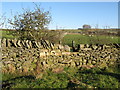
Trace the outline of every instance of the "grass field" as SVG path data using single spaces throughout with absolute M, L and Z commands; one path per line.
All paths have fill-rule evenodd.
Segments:
M 40 78 L 37 78 L 33 75 L 29 75 L 15 74 L 3 74 L 2 78 L 3 80 L 3 88 L 8 88 L 6 89 L 15 88 L 119 88 L 120 86 L 120 76 L 119 78 L 120 73 L 119 69 L 112 68 L 108 68 L 105 70 L 100 69 L 96 68 L 91 69 L 87 70 L 88 69 L 82 69 L 70 68 L 66 67 L 65 69 L 64 67 L 64 72 L 58 73 L 54 73 L 49 70 L 47 71 L 43 74 L 39 74 Z
M 73 34 L 67 34 L 63 39 L 63 41 L 62 41 L 64 45 L 68 45 L 71 46 L 72 45 L 72 41 L 75 41 L 76 46 L 78 44 L 103 44 L 116 43 L 120 43 L 119 39 L 120 41 L 120 37 L 114 36 L 110 36 L 100 35 L 102 36 L 98 35 L 98 36 L 95 35 L 91 37 L 87 35 Z
M 120 43 L 120 37 L 116 36 L 112 36 L 100 35 L 88 36 L 90 35 L 83 35 L 76 33 L 72 33 L 74 34 L 69 34 L 65 35 L 63 39 L 62 40 L 62 41 L 64 45 L 67 45 L 71 46 L 72 45 L 72 41 L 75 41 L 76 46 L 78 44 L 100 44 L 115 43 Z M 12 31 L 0 31 L 0 34 L 2 34 L 2 38 L 9 38 L 12 39 L 17 37 L 11 35 L 11 34 L 8 33 L 10 32 L 14 32 Z
M 0 33 L 2 36 L 2 38 L 7 38 L 11 39 L 16 38 L 14 36 L 9 34 L 10 31 L 0 31 Z

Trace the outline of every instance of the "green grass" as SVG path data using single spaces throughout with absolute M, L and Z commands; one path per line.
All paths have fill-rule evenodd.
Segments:
M 0 31 L 0 32 L 2 36 L 2 38 L 7 38 L 12 39 L 16 38 L 12 35 L 9 35 L 11 34 L 9 33 L 13 31 Z
M 72 41 L 75 41 L 76 46 L 78 44 L 102 44 L 115 43 L 120 43 L 119 38 L 120 40 L 120 37 L 114 36 L 115 37 L 111 36 L 100 35 L 102 36 L 98 35 L 100 36 L 93 36 L 91 37 L 87 35 L 73 34 L 67 34 L 63 39 L 63 41 L 62 39 L 63 44 L 71 46 L 72 45 Z
M 120 43 L 120 37 L 115 36 L 111 36 L 99 35 L 95 36 L 97 35 L 95 35 L 91 37 L 87 35 L 73 34 L 68 34 L 66 35 L 65 35 L 63 39 L 62 40 L 62 41 L 64 45 L 68 45 L 71 46 L 72 45 L 72 41 L 76 41 L 75 42 L 76 45 L 81 44 L 100 44 L 115 43 Z M 14 32 L 12 31 L 0 31 L 1 34 L 2 32 L 2 38 L 8 38 L 13 39 L 18 37 L 16 35 L 16 37 L 10 34 L 10 32 Z
M 120 76 L 120 70 L 119 72 L 118 68 L 108 68 L 103 70 L 103 69 L 96 68 L 90 69 L 84 69 L 86 68 L 78 69 L 70 67 L 66 67 L 65 69 L 64 67 L 64 72 L 60 73 L 54 73 L 49 70 L 48 69 L 41 78 L 36 79 L 34 75 L 30 75 L 14 74 L 3 74 L 2 78 L 3 80 L 3 84 L 4 88 L 36 88 L 118 88 L 120 85 L 120 79 L 119 74 Z

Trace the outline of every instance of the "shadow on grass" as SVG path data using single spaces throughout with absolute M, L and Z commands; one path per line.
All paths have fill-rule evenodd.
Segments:
M 117 79 L 119 83 L 120 81 L 120 74 L 108 72 L 102 71 L 95 71 L 89 70 L 86 70 L 78 72 L 79 74 L 83 74 L 87 75 L 88 74 L 92 75 L 94 77 L 95 74 L 100 75 L 112 76 L 112 77 Z M 78 85 L 78 84 L 70 81 L 68 84 L 67 88 L 74 88 L 80 85 Z M 86 86 L 79 86 L 82 88 L 86 88 Z M 99 77 L 98 75 L 97 77 Z M 89 76 L 90 75 L 88 75 L 88 76 Z M 83 81 L 83 83 L 84 83 L 84 82 Z M 97 83 L 97 82 L 96 81 L 96 83 Z
M 103 71 L 97 71 L 94 73 L 91 71 L 83 71 L 78 73 L 87 74 L 95 74 L 95 73 L 98 74 L 104 75 L 111 76 L 119 80 L 120 83 L 120 74 L 113 73 L 109 72 L 103 72 L 105 71 L 101 72 Z
M 5 88 L 10 89 L 11 86 L 16 84 L 14 83 L 16 82 L 11 82 L 16 80 L 19 79 L 31 79 L 35 80 L 35 77 L 31 75 L 28 76 L 21 76 L 17 77 L 7 80 L 2 81 L 2 88 L 4 89 Z
M 69 81 L 67 88 L 69 89 L 70 88 L 74 88 L 78 86 L 77 84 L 72 82 L 73 81 Z

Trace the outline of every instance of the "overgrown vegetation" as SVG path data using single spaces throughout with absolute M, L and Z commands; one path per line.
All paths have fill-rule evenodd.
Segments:
M 119 88 L 120 84 L 120 77 L 119 79 L 120 72 L 116 66 L 116 68 L 114 67 L 110 68 L 110 67 L 106 69 L 92 68 L 91 69 L 81 68 L 80 69 L 69 67 L 65 67 L 63 72 L 59 73 L 54 73 L 50 70 L 45 71 L 44 75 L 43 73 L 39 74 L 40 78 L 35 78 L 37 77 L 31 74 L 24 75 L 22 74 L 3 74 L 2 78 L 3 80 L 3 88 Z

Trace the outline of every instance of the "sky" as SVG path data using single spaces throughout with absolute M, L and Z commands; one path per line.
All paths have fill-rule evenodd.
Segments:
M 92 28 L 96 28 L 94 27 L 98 26 L 98 28 L 105 28 L 105 26 L 109 26 L 111 28 L 117 28 L 118 26 L 118 2 L 36 2 L 36 4 L 40 4 L 42 9 L 43 7 L 45 11 L 49 11 L 51 12 L 52 20 L 48 27 L 50 29 L 72 29 L 83 28 L 81 27 L 85 24 L 91 25 Z M 31 2 L 2 2 L 2 14 L 5 13 L 6 17 L 12 17 L 11 14 L 11 9 L 14 15 L 15 14 L 17 13 L 15 12 L 22 13 L 22 8 L 27 8 L 32 9 L 34 8 L 34 4 Z

